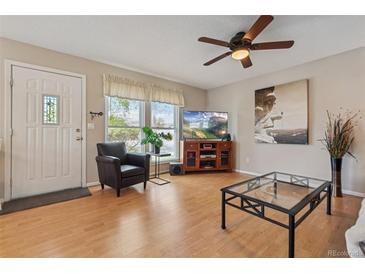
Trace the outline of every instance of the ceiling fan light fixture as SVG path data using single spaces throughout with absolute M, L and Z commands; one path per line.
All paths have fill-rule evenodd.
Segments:
M 250 53 L 248 48 L 241 48 L 236 50 L 231 54 L 233 55 L 231 55 L 233 59 L 237 60 L 241 60 L 247 57 L 248 55 L 249 57 L 249 53 Z
M 294 40 L 281 41 L 277 41 L 257 43 L 252 43 L 257 36 L 271 23 L 274 17 L 270 15 L 261 15 L 251 27 L 248 31 L 241 31 L 239 32 L 228 41 L 230 42 L 215 39 L 207 37 L 200 37 L 197 41 L 224 47 L 230 49 L 230 51 L 224 53 L 214 58 L 203 64 L 204 66 L 208 66 L 213 64 L 221 60 L 226 57 L 231 56 L 235 60 L 239 60 L 245 70 L 253 65 L 250 57 L 250 51 L 272 50 L 279 49 L 288 49 L 292 47 L 294 43 Z

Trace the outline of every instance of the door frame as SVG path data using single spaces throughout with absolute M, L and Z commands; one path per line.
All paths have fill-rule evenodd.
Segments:
M 5 110 L 4 125 L 4 160 L 5 164 L 4 193 L 4 200 L 8 201 L 12 199 L 12 167 L 11 165 L 12 159 L 12 90 L 11 79 L 12 81 L 12 67 L 15 66 L 46 72 L 80 78 L 82 83 L 81 93 L 82 92 L 81 98 L 82 110 L 81 112 L 82 116 L 82 153 L 81 160 L 82 158 L 81 173 L 81 187 L 86 187 L 86 160 L 87 128 L 86 124 L 87 122 L 86 99 L 86 75 L 65 71 L 52 68 L 25 63 L 7 59 L 4 59 L 4 70 L 5 74 L 4 81 L 4 88 L 5 92 L 4 101 Z

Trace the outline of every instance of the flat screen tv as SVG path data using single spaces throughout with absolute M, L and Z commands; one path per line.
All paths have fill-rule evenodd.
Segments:
M 228 112 L 198 111 L 183 111 L 183 137 L 186 139 L 204 138 L 205 139 L 220 139 L 227 133 L 228 127 Z

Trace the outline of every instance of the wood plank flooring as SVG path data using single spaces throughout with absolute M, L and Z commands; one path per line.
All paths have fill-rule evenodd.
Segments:
M 99 186 L 90 188 L 94 196 L 0 216 L 0 257 L 287 257 L 288 237 L 287 230 L 233 208 L 227 206 L 227 230 L 220 229 L 220 188 L 247 178 L 247 175 L 236 173 L 217 173 L 203 174 L 199 173 L 173 177 L 163 175 L 174 183 L 161 186 L 149 183 L 145 192 L 142 184 L 123 190 L 120 199 L 116 197 L 114 189 L 101 190 Z M 328 216 L 325 212 L 325 201 L 296 229 L 296 257 L 328 257 L 328 250 L 335 249 L 339 251 L 345 250 L 344 232 L 354 223 L 360 206 L 361 198 L 347 196 L 343 198 L 333 199 L 333 216 Z M 276 212 L 271 214 L 276 217 L 281 218 Z

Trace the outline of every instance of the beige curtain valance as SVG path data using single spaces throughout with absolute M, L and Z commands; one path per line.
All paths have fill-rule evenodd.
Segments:
M 182 107 L 184 106 L 184 99 L 182 90 L 177 90 L 173 89 L 165 88 L 161 86 L 139 82 L 129 79 L 113 75 L 109 75 L 103 74 L 103 92 L 105 96 L 112 96 L 130 99 L 148 101 L 153 101 L 172 104 Z
M 144 83 L 138 82 L 133 80 L 112 75 L 107 75 L 103 74 L 103 91 L 105 96 L 112 96 L 145 101 L 149 99 L 147 92 L 146 87 Z
M 151 85 L 149 89 L 150 89 L 149 93 L 150 99 L 150 101 L 165 103 L 167 103 L 175 105 L 182 107 L 184 107 L 184 98 L 182 90 L 180 90 L 170 89 L 155 85 Z

